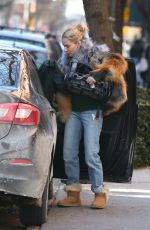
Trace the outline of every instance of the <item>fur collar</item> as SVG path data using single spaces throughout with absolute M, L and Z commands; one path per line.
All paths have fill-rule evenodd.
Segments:
M 94 62 L 96 57 L 98 58 L 100 55 L 101 54 L 103 58 L 104 54 L 104 53 L 108 53 L 109 49 L 107 45 L 106 44 L 98 45 L 92 42 L 93 41 L 89 38 L 85 38 L 83 41 L 81 46 L 74 55 L 74 56 L 70 58 L 64 51 L 61 57 L 58 62 L 58 64 L 61 69 L 64 73 L 67 73 L 68 69 L 70 65 L 70 63 L 75 62 L 79 62 L 86 65 L 91 66 L 93 69 L 93 56 L 94 58 Z M 92 60 L 91 64 L 90 61 L 90 60 Z M 97 62 L 99 61 L 97 58 Z M 98 56 L 95 55 L 98 54 Z

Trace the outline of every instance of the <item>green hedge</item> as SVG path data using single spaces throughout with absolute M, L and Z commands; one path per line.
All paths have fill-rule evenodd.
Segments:
M 137 131 L 136 150 L 135 158 L 134 163 L 135 168 L 140 167 L 150 166 L 150 124 L 150 90 L 149 90 L 142 88 L 137 88 L 137 94 L 138 112 L 138 116 Z

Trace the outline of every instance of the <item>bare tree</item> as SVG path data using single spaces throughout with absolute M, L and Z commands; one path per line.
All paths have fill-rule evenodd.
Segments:
M 108 1 L 106 0 L 83 0 L 83 5 L 84 7 L 86 20 L 89 26 L 90 31 L 90 35 L 94 41 L 98 42 L 99 43 L 104 43 L 108 45 L 110 49 L 111 50 L 113 51 L 112 32 L 111 26 L 109 21 L 108 6 Z
M 123 25 L 123 15 L 124 9 L 126 5 L 127 0 L 121 0 L 123 1 L 117 0 L 83 0 L 83 3 L 85 12 L 86 20 L 89 26 L 90 30 L 90 34 L 92 38 L 96 41 L 101 43 L 105 43 L 109 46 L 111 50 L 122 53 L 122 49 L 123 35 L 122 31 Z

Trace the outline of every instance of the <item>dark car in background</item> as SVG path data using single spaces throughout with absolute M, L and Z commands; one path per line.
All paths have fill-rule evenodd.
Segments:
M 52 195 L 53 160 L 54 156 L 56 142 L 57 128 L 55 112 L 48 101 L 44 96 L 37 72 L 37 68 L 30 54 L 26 51 L 21 49 L 4 47 L 0 46 L 0 51 L 0 200 L 8 199 L 19 206 L 19 210 L 21 222 L 26 225 L 40 225 L 46 221 L 48 208 L 48 200 Z

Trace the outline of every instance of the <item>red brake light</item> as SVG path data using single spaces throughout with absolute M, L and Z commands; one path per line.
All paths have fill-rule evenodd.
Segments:
M 40 112 L 37 108 L 33 106 L 28 104 L 18 103 L 7 103 L 3 104 L 0 104 L 0 122 L 6 123 L 10 123 L 24 125 L 35 125 L 39 124 L 40 118 Z
M 4 160 L 3 163 L 5 163 L 15 165 L 23 165 L 21 166 L 29 165 L 29 166 L 34 164 L 28 159 L 7 159 L 9 160 Z

